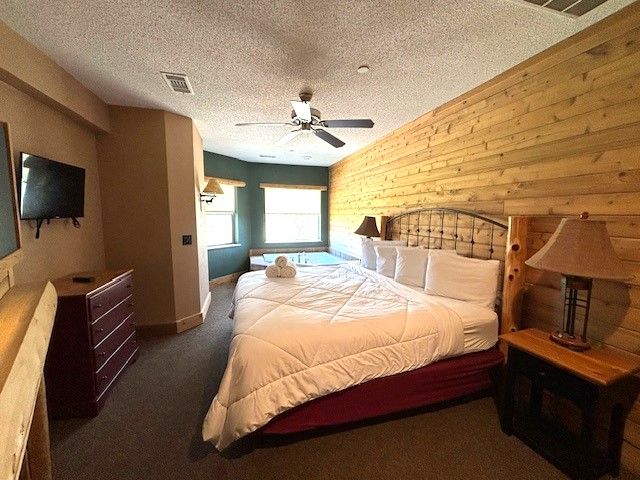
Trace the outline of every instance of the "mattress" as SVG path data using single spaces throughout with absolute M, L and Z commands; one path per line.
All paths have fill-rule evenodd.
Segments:
M 424 295 L 430 297 L 433 301 L 438 302 L 457 312 L 462 321 L 463 326 L 464 344 L 464 354 L 487 350 L 497 343 L 499 326 L 498 316 L 495 311 L 479 305 L 472 304 L 459 300 L 425 294 L 422 288 L 411 286 L 411 289 Z
M 488 336 L 479 335 L 496 315 L 490 310 L 463 302 L 427 295 L 355 265 L 342 265 L 334 267 L 311 267 L 299 270 L 293 279 L 267 279 L 263 272 L 251 272 L 240 277 L 234 296 L 234 328 L 227 367 L 220 386 L 203 424 L 203 438 L 213 442 L 219 449 L 267 424 L 274 416 L 311 400 L 375 379 L 413 370 L 443 359 L 458 356 L 491 342 Z M 497 338 L 497 322 L 493 344 Z M 469 335 L 465 338 L 465 324 Z

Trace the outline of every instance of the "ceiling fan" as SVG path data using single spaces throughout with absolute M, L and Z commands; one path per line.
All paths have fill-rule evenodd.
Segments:
M 273 122 L 237 123 L 236 126 L 280 126 L 280 125 L 300 127 L 293 130 L 280 139 L 274 145 L 281 146 L 286 144 L 301 134 L 308 132 L 312 132 L 321 139 L 336 148 L 342 147 L 346 144 L 341 140 L 325 130 L 323 128 L 373 128 L 374 122 L 370 119 L 352 119 L 330 120 L 322 120 L 320 111 L 309 106 L 312 95 L 309 91 L 299 93 L 300 101 L 290 101 L 293 108 L 290 122 Z

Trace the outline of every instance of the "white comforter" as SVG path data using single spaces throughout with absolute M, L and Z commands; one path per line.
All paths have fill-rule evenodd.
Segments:
M 223 449 L 235 440 L 256 430 L 280 413 L 315 398 L 374 379 L 418 368 L 443 358 L 461 354 L 463 350 L 463 326 L 459 315 L 441 303 L 370 271 L 354 265 L 299 268 L 297 276 L 291 279 L 267 279 L 263 271 L 247 273 L 239 279 L 234 298 L 234 328 L 226 371 L 203 424 L 203 438 L 214 443 L 218 449 Z

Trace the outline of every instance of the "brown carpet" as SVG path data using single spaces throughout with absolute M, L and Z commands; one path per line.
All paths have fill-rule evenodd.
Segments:
M 103 410 L 98 417 L 91 419 L 58 420 L 50 423 L 55 479 L 119 480 L 138 479 L 213 479 L 217 480 L 246 479 L 365 479 L 565 479 L 561 473 L 515 438 L 504 435 L 499 428 L 497 413 L 492 399 L 485 397 L 406 417 L 291 442 L 259 444 L 255 448 L 223 455 L 200 439 L 201 423 L 224 371 L 232 322 L 227 318 L 233 286 L 226 285 L 215 288 L 210 312 L 204 325 L 180 335 L 143 340 L 140 359 L 128 370 L 114 388 Z

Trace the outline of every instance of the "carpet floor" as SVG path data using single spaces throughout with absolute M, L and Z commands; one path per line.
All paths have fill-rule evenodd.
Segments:
M 566 477 L 514 437 L 508 437 L 501 432 L 495 406 L 491 398 L 480 398 L 402 418 L 293 441 L 263 444 L 241 454 L 220 454 L 210 445 L 203 442 L 200 435 L 202 421 L 225 369 L 232 322 L 227 317 L 234 285 L 222 285 L 212 292 L 212 306 L 204 324 L 181 335 L 143 339 L 139 360 L 128 369 L 113 389 L 100 415 L 90 419 L 55 420 L 50 423 L 54 479 L 120 480 L 165 479 L 265 480 L 348 479 L 561 479 Z M 622 478 L 634 478 L 623 473 Z

